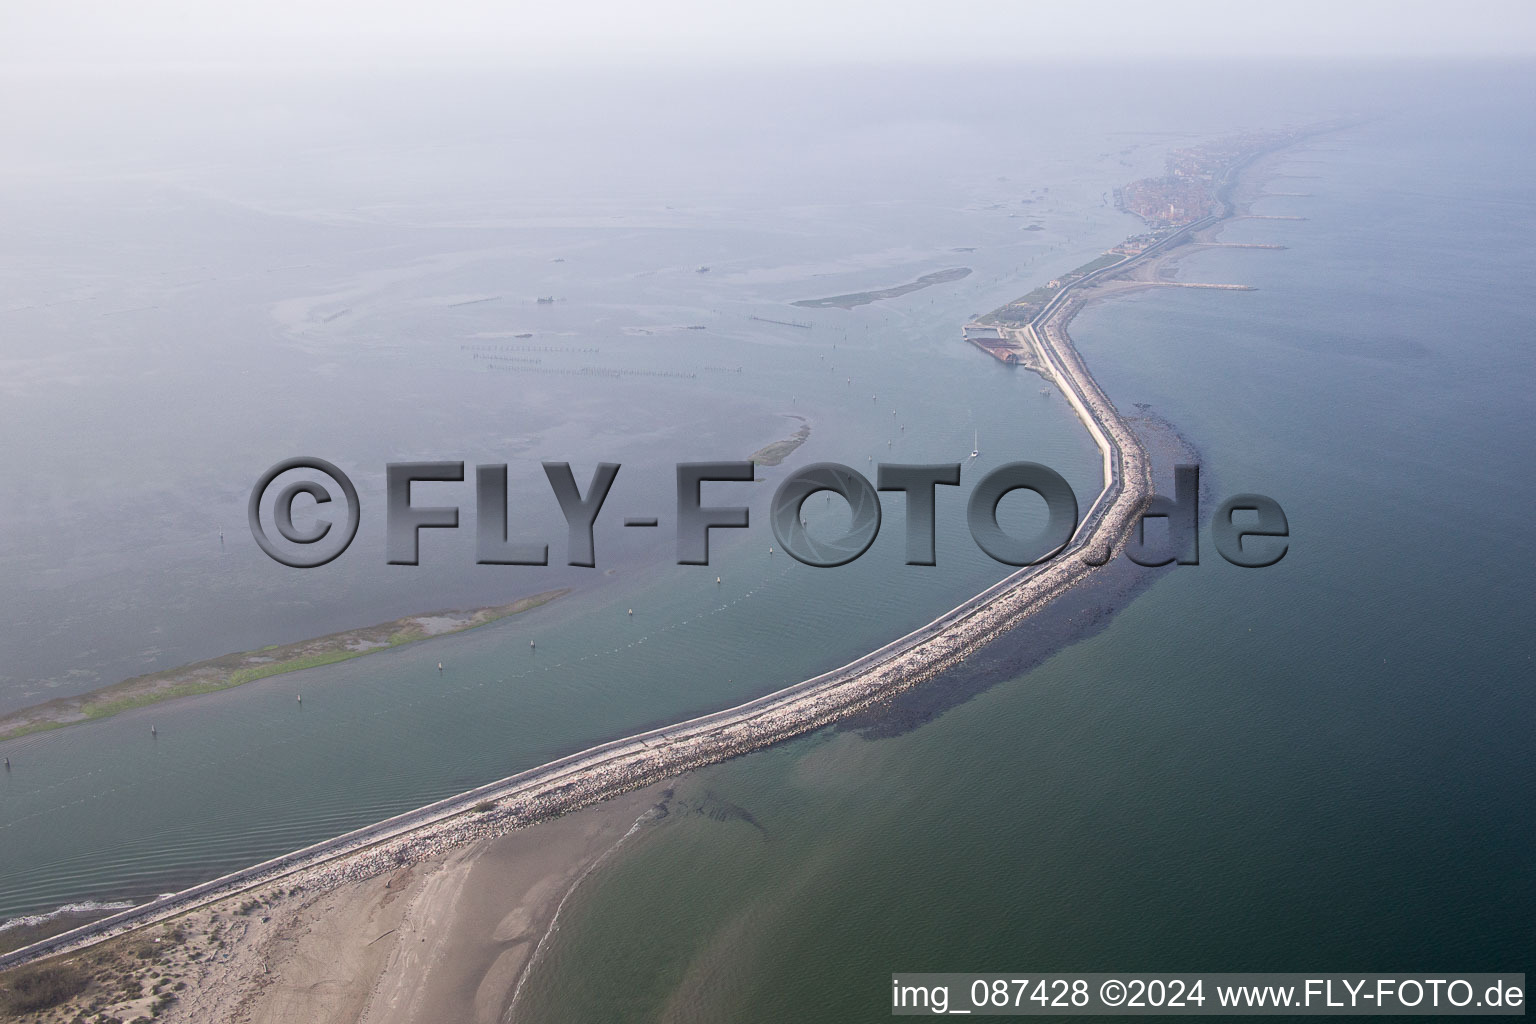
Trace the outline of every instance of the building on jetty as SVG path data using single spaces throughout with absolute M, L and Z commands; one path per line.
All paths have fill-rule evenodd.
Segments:
M 975 345 L 985 352 L 1007 365 L 1018 365 L 1024 358 L 1024 353 L 1013 339 L 1009 338 L 998 326 L 973 323 L 963 326 L 963 339 Z

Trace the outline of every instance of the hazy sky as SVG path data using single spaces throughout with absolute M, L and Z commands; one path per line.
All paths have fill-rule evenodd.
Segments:
M 1261 55 L 1487 55 L 1536 53 L 1536 3 L 1531 0 L 1224 0 L 1138 0 L 1131 2 L 1004 0 L 540 0 L 257 0 L 243 4 L 203 0 L 0 0 L 0 62 L 7 64 L 408 61 L 412 62 L 473 61 L 523 65 L 588 61 L 620 63 L 659 59 L 692 63 L 854 60 L 949 60 L 969 56 L 1031 60 L 1084 55 L 1193 54 L 1208 50 Z

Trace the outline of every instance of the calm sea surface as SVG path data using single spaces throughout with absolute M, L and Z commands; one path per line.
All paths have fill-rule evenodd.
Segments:
M 818 572 L 774 554 L 764 511 L 773 487 L 797 463 L 962 460 L 979 434 L 982 470 L 1021 457 L 1056 467 L 1086 501 L 1097 489 L 1097 454 L 1061 400 L 958 342 L 959 324 L 1082 262 L 1136 228 L 1103 194 L 1160 166 L 1167 149 L 1230 128 L 1312 120 L 1372 106 L 1387 115 L 1293 152 L 1261 210 L 1308 220 L 1235 222 L 1225 238 L 1286 244 L 1286 251 L 1217 250 L 1187 260 L 1185 277 L 1256 284 L 1258 292 L 1154 291 L 1094 307 L 1073 326 L 1083 352 L 1117 403 L 1148 402 L 1197 444 L 1216 494 L 1260 490 L 1285 505 L 1295 540 L 1280 566 L 1243 572 L 1216 558 L 1164 575 L 1098 634 L 896 739 L 826 733 L 702 772 L 686 784 L 747 809 L 763 830 L 694 815 L 645 833 L 584 886 L 528 984 L 526 1010 L 550 1019 L 857 1019 L 880 1016 L 891 970 L 1068 969 L 1524 969 L 1533 940 L 1530 597 L 1532 417 L 1530 121 L 1445 74 L 1259 75 L 1222 91 L 1197 74 L 1126 94 L 1126 73 L 1100 69 L 731 82 L 663 82 L 623 93 L 507 82 L 223 83 L 191 99 L 172 82 L 104 93 L 48 85 L 34 112 L 8 111 L 0 306 L 1 710 L 209 656 L 569 585 L 570 598 L 478 631 L 0 745 L 0 916 L 44 910 L 75 899 L 143 899 L 630 731 L 736 702 L 839 664 L 920 624 L 1003 574 L 963 534 L 964 487 L 941 496 L 938 568 L 903 567 L 899 500 L 869 554 L 850 567 Z M 511 463 L 516 524 L 563 562 L 565 533 L 537 462 L 623 463 L 597 535 L 599 569 L 474 567 L 471 485 L 418 488 L 419 501 L 463 506 L 464 529 L 425 537 L 420 568 L 383 565 L 383 463 L 409 458 Z M 330 458 L 358 481 L 365 517 L 356 545 L 329 567 L 304 573 L 265 560 L 243 527 L 247 490 L 268 464 L 297 453 Z M 799 416 L 813 435 L 788 464 L 711 497 L 753 507 L 750 531 L 716 533 L 708 569 L 672 565 L 672 464 L 740 457 L 795 430 Z M 899 284 L 956 265 L 970 277 L 851 311 L 795 308 L 794 300 Z M 492 370 L 466 345 L 539 345 Z M 660 515 L 657 536 L 618 527 L 623 515 Z M 98 107 L 89 131 L 65 129 L 64 115 Z M 1004 508 L 1025 529 L 1035 509 Z
M 1290 555 L 1271 570 L 1239 571 L 1205 548 L 1202 565 L 1169 572 L 1100 633 L 908 734 L 876 741 L 830 732 L 708 770 L 684 784 L 683 793 L 745 808 L 762 828 L 686 814 L 644 833 L 578 891 L 524 992 L 529 1020 L 883 1020 L 891 971 L 1260 970 L 1529 970 L 1536 937 L 1532 660 L 1531 532 L 1524 519 L 1536 498 L 1532 330 L 1531 176 L 1536 148 L 1529 120 L 1463 99 L 1459 107 L 1397 113 L 1294 151 L 1270 190 L 1310 195 L 1262 199 L 1256 210 L 1308 220 L 1234 222 L 1224 239 L 1286 244 L 1286 251 L 1218 250 L 1187 259 L 1184 278 L 1258 285 L 1252 294 L 1159 290 L 1095 306 L 1073 325 L 1080 349 L 1117 403 L 1148 402 L 1199 444 L 1217 496 L 1256 490 L 1283 502 L 1294 534 Z

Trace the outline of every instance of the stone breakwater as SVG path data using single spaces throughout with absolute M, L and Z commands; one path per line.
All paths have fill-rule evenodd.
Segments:
M 605 744 L 135 908 L 0 957 L 0 969 L 76 949 L 281 880 L 293 892 L 314 893 L 437 856 L 465 844 L 494 837 L 693 769 L 752 751 L 819 728 L 880 703 L 964 661 L 967 653 L 1003 634 L 1091 574 L 1122 547 L 1150 493 L 1150 467 L 1140 442 L 1087 370 L 1064 329 L 1083 301 L 1075 289 L 1063 291 L 1027 328 L 1046 365 L 1104 454 L 1105 486 L 1067 546 L 1050 561 L 1018 571 L 933 622 L 845 666 L 739 706 Z

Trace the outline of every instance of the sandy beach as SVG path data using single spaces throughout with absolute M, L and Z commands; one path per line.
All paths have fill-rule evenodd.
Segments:
M 424 1024 L 447 1020 L 491 1024 L 501 1021 L 520 977 L 565 899 L 594 866 L 649 815 L 665 794 L 661 787 L 651 787 L 569 815 L 447 853 L 389 874 L 348 884 L 314 898 L 298 898 L 269 908 L 269 929 L 241 946 L 222 979 L 211 973 L 166 1020 L 249 1022 L 253 1024 Z
M 670 792 L 657 785 L 490 840 L 475 842 L 367 878 L 331 883 L 317 873 L 262 886 L 21 972 L 44 971 L 91 982 L 80 995 L 26 1018 L 43 1024 L 72 1021 L 82 1012 L 103 1012 L 122 1021 L 151 1016 L 171 1022 L 251 1024 L 436 1024 L 441 1021 L 500 1022 L 521 975 L 566 898 L 602 859 L 653 817 Z

